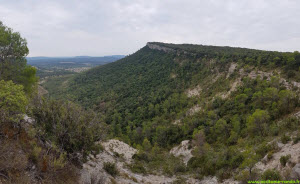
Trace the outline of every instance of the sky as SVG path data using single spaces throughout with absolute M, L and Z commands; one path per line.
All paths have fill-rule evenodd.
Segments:
M 172 43 L 187 43 L 207 45 L 230 46 L 282 51 L 291 51 L 300 50 L 300 0 L 294 0 L 50 0 L 0 0 L 0 20 L 6 25 L 21 33 L 21 36 L 27 39 L 28 45 L 30 51 L 29 56 L 79 56 L 83 55 L 98 56 L 122 54 L 126 55 L 134 53 L 148 42 L 154 41 Z

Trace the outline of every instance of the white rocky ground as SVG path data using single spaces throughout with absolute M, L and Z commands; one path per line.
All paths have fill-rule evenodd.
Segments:
M 196 105 L 195 105 L 189 109 L 186 113 L 187 116 L 191 116 L 200 111 L 201 109 L 200 105 L 198 104 Z
M 217 178 L 215 176 L 213 177 L 204 177 L 204 179 L 203 179 L 198 183 L 201 184 L 239 184 L 239 182 L 231 179 L 227 179 L 222 182 L 223 183 L 218 182 Z
M 186 95 L 189 97 L 199 96 L 202 89 L 201 88 L 199 84 L 197 87 L 196 85 L 196 87 L 192 89 L 188 89 L 186 92 Z
M 272 157 L 269 161 L 266 155 L 260 162 L 259 162 L 255 165 L 255 169 L 257 169 L 261 172 L 263 172 L 268 169 L 275 169 L 280 172 L 282 176 L 287 177 L 291 177 L 296 180 L 295 176 L 300 178 L 300 142 L 296 143 L 298 144 L 293 144 L 293 141 L 290 141 L 286 144 L 284 144 L 279 141 L 275 140 L 276 143 L 279 150 L 275 153 L 274 153 Z M 281 156 L 287 156 L 285 155 L 289 155 L 291 156 L 286 166 L 284 168 L 281 164 L 280 161 Z M 291 116 L 295 116 L 300 122 L 300 111 L 295 113 Z M 290 136 L 292 137 L 296 136 L 297 132 L 295 132 Z
M 180 157 L 183 161 L 186 164 L 192 157 L 192 152 L 193 148 L 189 148 L 190 141 L 189 140 L 185 140 L 181 142 L 181 144 L 175 147 L 174 147 L 170 150 L 170 154 L 172 154 L 177 157 Z M 190 179 L 189 182 L 197 184 L 199 183 L 200 184 L 237 184 L 240 182 L 230 179 L 224 180 L 222 183 L 218 182 L 217 178 L 215 177 L 204 177 L 201 181 L 195 180 Z
M 119 153 L 124 158 L 127 163 L 131 162 L 132 157 L 137 151 L 137 150 L 131 147 L 127 144 L 121 141 L 112 139 L 107 142 L 105 142 L 102 144 L 107 152 L 111 155 L 114 155 L 114 153 Z
M 132 173 L 127 167 L 126 169 L 126 163 L 130 163 L 132 160 L 132 156 L 138 151 L 127 144 L 118 140 L 109 140 L 109 141 L 102 143 L 104 150 L 95 157 L 90 155 L 89 161 L 83 165 L 83 168 L 81 172 L 81 184 L 108 184 L 112 183 L 125 184 L 135 184 L 139 183 L 144 184 L 170 184 L 177 180 L 176 176 L 171 177 L 160 175 L 145 175 Z M 188 149 L 188 145 L 189 141 L 187 140 L 182 142 L 179 146 L 173 148 L 170 152 L 176 156 L 179 156 L 183 158 L 186 163 L 192 156 L 191 153 L 191 149 Z M 185 183 L 190 184 L 220 184 L 215 177 L 205 177 L 203 180 L 199 181 L 188 175 L 181 176 L 186 179 Z M 103 164 L 106 162 L 111 162 L 116 163 L 118 169 L 120 174 L 114 178 L 107 173 L 103 168 Z M 237 184 L 237 182 L 232 180 L 226 180 L 221 184 Z M 117 153 L 124 156 L 117 157 L 115 153 Z
M 222 94 L 220 95 L 222 99 L 224 99 L 228 97 L 229 97 L 232 92 L 236 91 L 237 87 L 241 85 L 241 79 L 240 78 L 238 79 L 232 83 L 230 90 L 224 93 L 220 93 Z
M 176 52 L 174 49 L 162 46 L 152 43 L 147 43 L 147 45 L 150 49 L 163 51 L 168 53 L 172 52 Z
M 172 154 L 177 157 L 181 157 L 184 163 L 187 164 L 187 163 L 190 159 L 191 157 L 192 159 L 192 149 L 189 149 L 189 142 L 191 141 L 187 140 L 185 140 L 181 142 L 181 144 L 175 147 L 170 150 L 170 154 Z
M 234 72 L 237 66 L 237 63 L 231 63 L 226 77 L 227 78 Z
M 269 160 L 266 159 L 268 158 L 264 158 L 261 162 L 258 162 L 255 167 L 255 168 L 263 172 L 268 169 L 275 169 L 281 172 L 282 175 L 285 175 L 286 173 L 290 173 L 295 164 L 300 163 L 300 142 L 296 144 L 293 144 L 291 140 L 290 142 L 286 144 L 278 143 L 279 151 L 273 154 L 273 158 Z M 291 157 L 288 164 L 284 167 L 283 167 L 280 162 L 280 158 L 281 156 L 285 156 L 287 155 L 291 155 Z
M 155 184 L 171 183 L 177 179 L 174 177 L 169 177 L 161 175 L 144 175 L 132 173 L 125 165 L 133 160 L 131 157 L 138 151 L 127 144 L 123 142 L 116 140 L 110 140 L 107 142 L 103 143 L 104 150 L 95 157 L 91 156 L 88 162 L 83 165 L 81 176 L 81 182 L 84 184 L 92 184 L 91 180 L 98 181 L 102 181 L 102 183 L 112 183 L 114 180 L 116 183 L 123 184 L 148 183 Z M 116 163 L 118 169 L 120 174 L 114 178 L 104 171 L 103 166 L 104 162 L 111 162 Z M 119 158 L 115 156 L 115 153 L 117 153 L 120 155 L 124 155 Z

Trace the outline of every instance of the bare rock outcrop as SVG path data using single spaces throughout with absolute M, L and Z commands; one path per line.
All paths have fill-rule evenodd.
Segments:
M 281 172 L 282 174 L 290 169 L 290 166 L 293 164 L 289 165 L 289 164 L 286 166 L 285 167 L 281 165 L 280 160 L 281 156 L 291 155 L 290 156 L 289 163 L 299 163 L 300 159 L 299 155 L 300 151 L 300 142 L 296 144 L 293 144 L 291 140 L 289 143 L 285 144 L 278 143 L 278 148 L 281 149 L 277 152 L 273 154 L 272 159 L 268 160 L 264 160 L 264 159 L 260 162 L 258 162 L 254 167 L 262 172 L 266 171 L 268 169 L 275 169 Z M 297 170 L 297 166 L 294 171 L 300 171 L 300 168 Z
M 292 169 L 291 176 L 290 174 L 291 179 L 299 179 L 300 177 L 300 163 L 299 163 L 295 165 Z
M 169 53 L 173 53 L 176 52 L 174 49 L 162 46 L 152 43 L 147 43 L 147 45 L 150 49 L 162 51 Z
M 237 63 L 231 63 L 226 77 L 227 78 L 234 72 L 237 67 Z
M 236 91 L 238 87 L 242 84 L 241 79 L 242 78 L 239 78 L 231 84 L 231 87 L 229 91 L 222 93 L 220 95 L 221 98 L 224 99 L 228 98 L 232 92 Z
M 181 142 L 181 144 L 175 147 L 170 150 L 170 154 L 172 154 L 177 157 L 182 157 L 182 158 L 183 161 L 186 165 L 187 163 L 190 159 L 191 157 L 192 159 L 192 150 L 193 149 L 189 148 L 189 142 L 191 141 L 187 140 L 185 140 Z
M 197 86 L 194 88 L 186 90 L 186 92 L 185 92 L 188 97 L 192 97 L 199 96 L 202 89 L 201 88 L 199 84 L 198 86 Z
M 120 155 L 124 158 L 126 162 L 130 162 L 132 158 L 133 155 L 137 153 L 137 150 L 131 147 L 127 144 L 121 141 L 114 139 L 112 139 L 108 141 L 103 143 L 102 145 L 104 146 L 106 150 L 109 154 L 114 155 L 114 153 L 116 153 Z

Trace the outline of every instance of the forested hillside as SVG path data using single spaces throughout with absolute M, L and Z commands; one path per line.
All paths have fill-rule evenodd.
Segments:
M 100 113 L 103 121 L 110 126 L 110 136 L 118 138 L 141 150 L 154 149 L 167 150 L 185 140 L 190 140 L 190 146 L 194 147 L 193 158 L 188 161 L 187 168 L 183 168 L 182 171 L 196 171 L 198 177 L 210 175 L 216 175 L 221 179 L 232 177 L 232 172 L 244 168 L 250 168 L 250 172 L 241 176 L 236 172 L 235 177 L 242 180 L 253 175 L 251 169 L 255 163 L 265 156 L 269 152 L 274 152 L 275 148 L 266 144 L 276 136 L 285 136 L 286 133 L 299 128 L 299 119 L 292 115 L 299 110 L 300 64 L 300 56 L 299 52 L 292 53 L 267 51 L 239 48 L 195 45 L 185 44 L 181 45 L 158 43 L 149 43 L 144 47 L 133 54 L 116 62 L 95 68 L 78 75 L 70 82 L 63 96 L 84 106 Z M 154 168 L 174 175 L 177 171 L 167 163 L 161 168 L 155 164 L 158 158 L 150 152 L 140 151 L 132 170 L 140 172 L 148 172 Z M 244 153 L 238 150 L 249 150 Z

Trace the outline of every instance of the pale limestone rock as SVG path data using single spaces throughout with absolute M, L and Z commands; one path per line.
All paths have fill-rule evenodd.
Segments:
M 294 179 L 299 179 L 300 177 L 300 163 L 299 163 L 295 165 L 292 170 L 291 174 L 291 178 Z
M 187 164 L 187 162 L 188 162 L 191 157 L 192 159 L 192 149 L 187 148 L 189 147 L 189 140 L 185 140 L 183 141 L 182 141 L 180 145 L 175 147 L 170 150 L 170 154 L 172 154 L 177 157 L 182 157 L 184 163 Z

